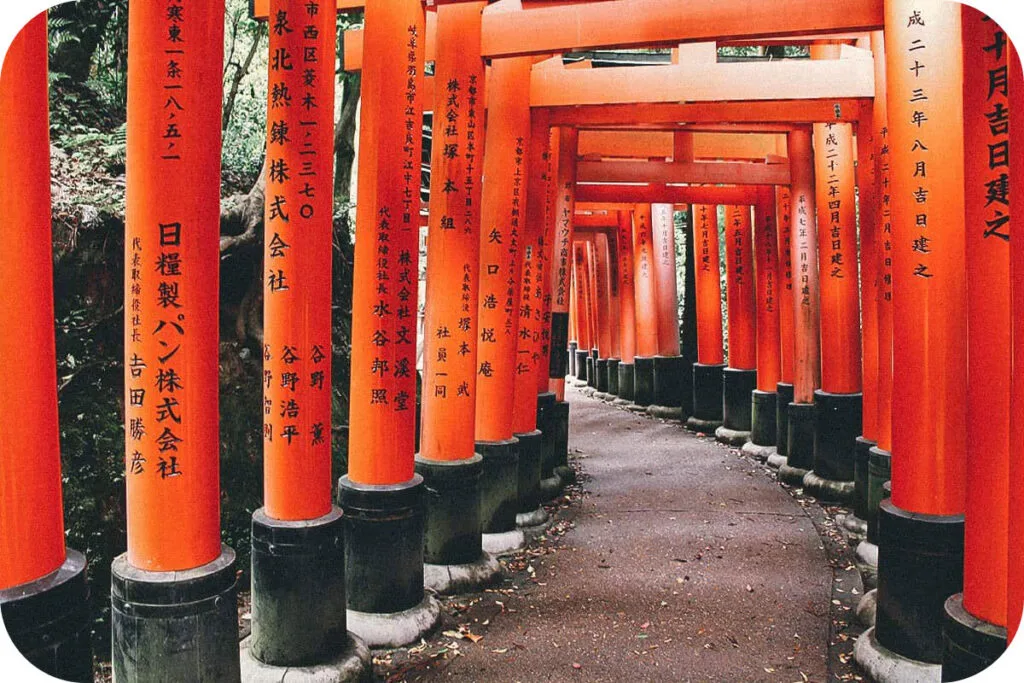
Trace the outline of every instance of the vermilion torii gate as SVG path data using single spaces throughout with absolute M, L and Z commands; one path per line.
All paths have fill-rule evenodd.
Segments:
M 691 428 L 739 433 L 788 480 L 823 498 L 858 504 L 846 528 L 868 532 L 857 554 L 878 572 L 877 622 L 857 643 L 857 660 L 877 681 L 958 679 L 985 668 L 1017 632 L 1021 612 L 1024 467 L 1012 453 L 1021 433 L 1024 249 L 1011 237 L 1010 199 L 1024 155 L 1008 144 L 1024 89 L 1017 58 L 1000 27 L 971 10 L 937 0 L 786 0 L 784 12 L 771 3 L 634 0 L 540 4 L 517 0 L 423 3 L 419 0 L 262 0 L 253 6 L 270 24 L 265 243 L 264 506 L 253 518 L 253 634 L 239 659 L 233 551 L 220 543 L 217 414 L 217 263 L 220 106 L 223 1 L 196 7 L 172 0 L 133 4 L 129 25 L 128 190 L 125 242 L 125 461 L 128 519 L 127 552 L 113 563 L 113 661 L 117 680 L 274 680 L 326 666 L 337 681 L 360 675 L 370 646 L 413 643 L 437 622 L 440 607 L 424 587 L 455 593 L 497 577 L 495 554 L 517 547 L 545 515 L 537 506 L 570 479 L 565 376 L 570 323 L 596 387 L 638 406 L 684 401 L 659 390 L 658 359 L 680 357 L 672 245 L 674 205 L 689 205 L 697 331 Z M 63 547 L 57 439 L 55 383 L 46 201 L 44 23 L 38 19 L 20 37 L 0 79 L 3 119 L 35 124 L 1 132 L 3 233 L 28 264 L 16 287 L 34 292 L 29 314 L 3 301 L 0 351 L 43 379 L 29 397 L 4 390 L 0 456 L 0 601 L 19 648 L 48 672 L 85 679 L 84 619 L 52 639 L 32 607 L 43 600 L 81 607 L 84 559 Z M 332 505 L 329 394 L 330 123 L 333 75 L 334 10 L 366 7 L 365 30 L 346 34 L 345 67 L 363 70 L 353 315 L 349 466 Z M 417 270 L 422 110 L 434 111 L 421 449 L 415 452 Z M 804 35 L 815 60 L 719 64 L 715 41 L 754 42 Z M 566 69 L 560 55 L 577 49 L 672 46 L 671 65 Z M 725 256 L 729 368 L 724 351 L 720 256 Z M 606 212 L 600 226 L 585 226 L 589 203 Z

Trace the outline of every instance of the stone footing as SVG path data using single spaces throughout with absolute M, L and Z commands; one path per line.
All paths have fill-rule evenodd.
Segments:
M 395 648 L 417 642 L 436 627 L 440 620 L 441 612 L 440 603 L 431 595 L 425 594 L 422 600 L 411 608 L 397 612 L 385 613 L 370 613 L 349 609 L 347 615 L 350 630 L 357 635 L 371 648 Z
M 34 581 L 0 590 L 0 612 L 9 637 L 24 658 L 41 671 L 59 679 L 85 683 L 93 681 L 90 639 L 90 618 L 86 580 L 86 559 L 82 553 L 68 548 L 66 560 L 57 570 Z
M 526 539 L 524 533 L 521 529 L 517 529 L 507 532 L 490 534 L 486 533 L 482 536 L 483 547 L 486 552 L 495 556 L 500 556 L 510 554 L 521 550 L 526 544 Z
M 857 662 L 875 683 L 941 683 L 941 668 L 938 664 L 926 663 L 906 658 L 888 649 L 878 642 L 875 627 L 867 629 L 857 640 L 854 655 Z
M 847 504 L 852 500 L 854 492 L 854 481 L 836 481 L 822 477 L 813 471 L 809 471 L 804 477 L 802 485 L 806 493 L 823 502 Z
M 649 405 L 646 410 L 647 414 L 654 418 L 677 421 L 682 419 L 683 412 L 681 407 L 671 407 L 663 405 Z
M 775 446 L 764 446 L 755 444 L 751 441 L 747 441 L 742 447 L 741 451 L 745 454 L 755 458 L 763 463 L 768 461 L 771 456 L 775 455 L 777 451 Z
M 866 533 L 866 522 L 868 518 L 869 498 L 869 470 L 870 448 L 877 446 L 876 442 L 868 439 L 863 436 L 858 436 L 855 442 L 854 453 L 854 474 L 855 490 L 852 504 L 854 515 L 865 523 L 863 533 Z
M 445 565 L 425 563 L 424 568 L 424 587 L 441 595 L 447 595 L 474 592 L 496 583 L 501 578 L 501 567 L 496 558 L 488 553 L 481 552 L 478 560 L 469 563 Z
M 315 665 L 282 667 L 266 664 L 256 659 L 251 650 L 252 637 L 246 638 L 240 643 L 241 669 L 242 680 L 248 683 L 280 683 L 285 680 L 289 683 L 369 683 L 372 679 L 372 659 L 370 650 L 362 640 L 348 632 L 343 645 L 331 659 Z
M 787 457 L 778 453 L 776 448 L 776 451 L 767 456 L 766 464 L 772 469 L 779 470 L 787 464 Z
M 862 581 L 866 589 L 873 589 L 877 587 L 878 575 L 878 546 L 866 540 L 858 544 L 855 553 L 855 562 L 861 574 Z
M 215 681 L 229 683 L 241 681 L 240 672 L 235 553 L 230 547 L 222 546 L 221 554 L 214 561 L 191 570 L 171 572 L 152 572 L 132 567 L 125 554 L 116 557 L 111 568 L 112 669 L 114 679 L 121 683 L 142 683 L 148 681 Z
M 272 667 L 313 666 L 334 660 L 346 642 L 344 548 L 342 511 L 334 506 L 327 515 L 309 521 L 284 521 L 270 518 L 262 507 L 252 517 L 252 584 L 251 601 L 252 633 L 249 643 L 250 654 L 257 661 Z
M 855 612 L 858 622 L 867 628 L 871 628 L 875 625 L 877 604 L 877 590 L 873 588 L 864 594 L 858 603 Z
M 517 514 L 516 519 L 517 527 L 521 529 L 528 528 L 534 528 L 546 524 L 549 518 L 547 511 L 542 506 L 538 506 L 534 509 L 527 512 L 521 512 Z
M 716 428 L 715 432 L 716 440 L 721 443 L 734 447 L 740 447 L 749 441 L 750 432 L 731 429 L 723 425 Z

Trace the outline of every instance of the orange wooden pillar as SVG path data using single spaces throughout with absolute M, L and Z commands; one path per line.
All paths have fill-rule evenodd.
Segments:
M 596 286 L 595 278 L 596 274 L 596 266 L 594 256 L 594 244 L 591 234 L 579 240 L 582 251 L 582 269 L 578 271 L 577 276 L 582 274 L 584 302 L 586 309 L 586 319 L 588 326 L 586 337 L 589 343 L 586 349 L 586 357 L 584 362 L 586 383 L 590 386 L 596 386 L 596 372 L 595 363 L 598 353 Z
M 756 294 L 756 334 L 757 384 L 751 395 L 751 439 L 743 445 L 744 450 L 765 460 L 777 437 L 777 386 L 781 378 L 780 334 L 779 329 L 781 295 L 779 281 L 777 212 L 775 188 L 771 186 L 757 187 L 757 201 L 754 207 L 754 258 Z
M 598 354 L 594 361 L 595 375 L 593 386 L 599 392 L 608 392 L 608 360 L 612 357 L 611 284 L 611 273 L 610 268 L 611 254 L 608 236 L 605 232 L 597 232 L 593 238 L 595 269 L 594 277 L 596 292 L 597 315 L 595 319 L 597 323 L 597 344 Z
M 586 382 L 587 378 L 587 359 L 591 357 L 592 340 L 590 334 L 591 328 L 589 298 L 587 293 L 589 286 L 588 267 L 585 243 L 580 241 L 574 241 L 573 252 L 573 264 L 572 279 L 577 327 L 577 337 L 579 346 L 577 350 L 577 379 Z
M 877 445 L 878 421 L 878 293 L 880 271 L 879 266 L 879 193 L 876 133 L 873 117 L 868 116 L 857 124 L 857 153 L 856 176 L 859 220 L 861 285 L 860 289 L 862 365 L 862 433 L 855 439 L 854 454 L 854 478 L 853 515 L 848 516 L 844 524 L 847 530 L 862 536 L 866 534 L 869 505 L 869 487 L 870 449 Z
M 877 444 L 868 451 L 868 474 L 867 543 L 876 546 L 872 552 L 877 561 L 878 508 L 886 494 L 884 484 L 890 479 L 892 426 L 893 352 L 892 256 L 894 247 L 892 225 L 891 144 L 888 123 L 885 52 L 885 39 L 882 31 L 872 32 L 871 42 L 874 64 L 876 96 L 873 101 L 874 149 L 878 193 L 877 238 L 874 256 L 877 262 L 876 294 L 877 320 Z
M 814 392 L 820 385 L 820 363 L 818 257 L 816 219 L 815 177 L 811 130 L 800 129 L 789 133 L 788 148 L 791 170 L 792 243 L 791 256 L 793 267 L 794 301 L 794 398 L 787 410 L 787 464 L 780 469 L 780 476 L 790 484 L 802 486 L 803 477 L 814 465 L 814 439 L 815 425 Z
M 0 358 L 6 367 L 17 367 L 20 380 L 5 382 L 0 391 L 0 607 L 7 632 L 22 655 L 43 672 L 64 678 L 91 680 L 92 672 L 84 555 L 65 547 L 57 395 L 52 249 L 46 13 L 42 13 L 20 31 L 4 57 L 0 83 L 0 205 L 4 206 L 0 235 L 18 263 L 0 275 L 5 294 L 0 300 Z
M 675 207 L 671 204 L 658 203 L 651 206 L 651 213 L 654 270 L 657 283 L 657 300 L 658 352 L 654 358 L 653 393 L 653 412 L 663 418 L 680 419 L 682 415 L 684 374 L 690 371 L 681 355 L 680 344 L 680 325 L 675 236 Z
M 550 273 L 551 311 L 551 328 L 549 378 L 549 388 L 556 394 L 556 403 L 563 403 L 565 373 L 563 354 L 567 344 L 568 311 L 570 279 L 574 261 L 573 217 L 575 210 L 576 158 L 578 133 L 574 128 L 555 128 L 552 145 L 557 151 L 553 172 L 552 198 L 547 220 L 553 226 L 552 259 Z M 576 317 L 579 338 L 583 333 L 580 312 L 582 304 L 576 287 L 577 304 Z M 587 347 L 581 340 L 577 354 Z
M 1009 470 L 1009 505 L 1010 509 L 1007 590 L 1007 633 L 1010 643 L 1018 636 L 1024 604 L 1024 544 L 1024 461 L 1019 447 L 1011 448 Z M 1011 253 L 1011 329 L 1012 349 L 1011 354 L 1010 441 L 1015 446 L 1024 442 L 1024 240 L 1013 239 L 1010 243 Z M 1024 81 L 1020 57 L 1016 49 L 1011 49 L 1008 59 L 1009 66 L 1011 135 L 1024 136 Z M 1019 145 L 1011 148 L 1010 175 L 1012 192 L 1016 197 L 1024 193 L 1024 149 Z
M 891 0 L 885 3 L 886 57 L 892 176 L 894 361 L 892 467 L 892 498 L 881 503 L 879 522 L 879 583 L 876 627 L 865 635 L 864 653 L 888 651 L 922 663 L 941 663 L 943 602 L 962 588 L 966 437 L 967 322 L 964 207 L 963 79 L 960 6 L 939 1 Z
M 795 311 L 794 272 L 792 257 L 792 210 L 791 191 L 789 186 L 777 186 L 775 190 L 778 232 L 779 316 L 780 370 L 780 380 L 776 386 L 776 453 L 769 456 L 768 463 L 776 468 L 783 464 L 788 454 L 788 407 L 794 397 L 795 353 L 794 315 Z
M 695 248 L 695 274 L 698 356 L 697 362 L 693 367 L 693 414 L 687 420 L 687 427 L 701 433 L 713 433 L 722 423 L 722 376 L 724 368 L 724 339 L 722 321 L 721 263 L 720 256 L 718 207 L 713 205 L 693 205 L 692 231 Z
M 648 204 L 638 204 L 635 209 L 633 238 L 634 264 L 635 310 L 637 351 L 634 361 L 634 402 L 639 406 L 650 406 L 654 398 L 654 356 L 658 355 L 660 349 L 658 331 L 658 292 L 652 226 L 652 206 Z
M 128 31 L 127 168 L 125 258 L 125 380 L 127 553 L 115 559 L 112 568 L 113 675 L 121 680 L 159 679 L 172 670 L 179 677 L 239 679 L 236 620 L 221 620 L 222 612 L 235 613 L 235 552 L 220 543 L 220 513 L 218 399 L 218 290 L 219 275 L 221 104 L 224 2 L 218 0 L 194 8 L 177 1 L 133 5 Z M 140 618 L 126 603 L 130 596 L 149 592 L 153 612 Z M 178 648 L 163 636 L 171 628 L 189 646 Z M 202 642 L 185 637 L 178 630 L 204 635 Z M 128 629 L 137 635 L 130 640 L 116 636 Z M 210 641 L 208 628 L 219 636 Z
M 579 347 L 578 340 L 579 336 L 577 318 L 577 306 L 575 290 L 575 277 L 574 274 L 570 276 L 571 282 L 569 296 L 569 306 L 568 341 L 568 365 L 569 369 L 568 374 L 575 377 L 577 373 L 576 353 Z
M 527 198 L 527 157 L 531 128 L 528 92 L 532 60 L 528 57 L 494 60 L 489 77 L 485 156 L 483 160 L 484 179 L 502 179 L 498 182 L 485 182 L 483 189 L 476 407 L 476 446 L 484 461 L 481 485 L 481 514 L 485 539 L 485 549 L 494 552 L 523 543 L 522 534 L 499 541 L 495 534 L 516 533 L 517 481 L 521 444 L 513 434 L 514 384 L 518 341 L 522 262 L 522 239 Z M 525 447 L 536 450 L 532 441 Z M 531 451 L 527 458 L 538 457 Z
M 813 471 L 804 479 L 804 488 L 821 500 L 850 503 L 854 490 L 854 446 L 862 428 L 861 357 L 856 192 L 853 135 L 852 124 L 814 124 L 814 144 L 818 238 L 821 344 L 821 388 L 815 392 L 816 416 Z
M 1010 187 L 1011 159 L 998 156 L 994 159 L 987 151 L 1004 149 L 1010 143 L 1008 54 L 1010 50 L 1007 34 L 993 21 L 972 7 L 962 6 L 965 208 L 967 287 L 967 408 L 966 499 L 964 537 L 964 591 L 949 597 L 945 604 L 944 639 L 957 647 L 944 647 L 943 674 L 951 679 L 966 679 L 984 670 L 1002 654 L 1006 644 L 1009 498 L 1011 359 Z
M 633 236 L 633 211 L 619 211 L 617 217 L 617 240 L 619 247 L 617 258 L 619 298 L 619 314 L 618 321 L 620 345 L 619 360 L 617 368 L 617 388 L 616 395 L 623 401 L 628 402 L 633 400 L 634 394 L 636 343 L 635 296 L 634 283 Z
M 367 60 L 363 67 L 353 294 L 348 474 L 339 481 L 339 499 L 346 515 L 346 585 L 349 609 L 349 629 L 358 635 L 369 636 L 382 615 L 408 609 L 423 613 L 425 629 L 433 624 L 431 599 L 423 593 L 423 518 L 426 494 L 421 475 L 415 474 L 416 318 L 418 305 L 419 207 L 425 20 L 423 5 L 417 0 L 369 0 L 365 7 L 364 52 L 383 57 Z M 381 644 L 379 636 L 367 639 L 369 645 Z
M 751 206 L 747 205 L 725 206 L 725 241 L 727 322 L 729 337 L 728 367 L 723 370 L 723 424 L 716 431 L 717 440 L 739 447 L 748 440 L 751 427 L 751 393 L 757 386 L 757 328 Z
M 520 462 L 518 522 L 530 526 L 544 522 L 548 517 L 540 504 L 551 497 L 559 482 L 552 479 L 553 465 L 551 457 L 550 427 L 547 423 L 547 407 L 550 403 L 550 395 L 541 398 L 538 388 L 541 377 L 547 376 L 544 304 L 544 292 L 548 265 L 546 225 L 545 220 L 549 174 L 548 163 L 550 140 L 550 127 L 546 115 L 533 112 L 530 123 L 530 134 L 527 152 L 525 218 L 523 234 L 523 264 L 519 313 L 519 327 L 514 384 L 513 432 L 521 443 L 532 439 L 536 442 L 534 459 L 523 458 L 523 452 L 530 453 L 530 448 L 520 450 Z M 541 484 L 548 479 L 546 487 Z
M 248 679 L 258 666 L 284 667 L 327 661 L 339 655 L 347 643 L 337 640 L 337 633 L 346 631 L 344 582 L 341 576 L 330 579 L 328 568 L 344 562 L 341 509 L 332 505 L 331 438 L 331 251 L 333 240 L 333 159 L 333 109 L 325 104 L 334 102 L 335 18 L 331 4 L 301 0 L 270 0 L 267 114 L 267 167 L 264 232 L 264 286 L 263 411 L 264 505 L 252 515 L 252 637 L 243 657 L 243 676 Z M 281 100 L 282 91 L 292 94 L 291 107 Z M 296 553 L 304 556 L 301 565 L 295 562 Z M 290 577 L 283 587 L 280 576 Z
M 480 55 L 480 27 L 484 1 L 437 5 L 437 46 L 434 75 L 435 83 L 433 108 L 434 118 L 426 269 L 421 436 L 415 467 L 431 493 L 427 500 L 424 555 L 426 586 L 442 594 L 467 587 L 466 582 L 454 584 L 448 566 L 477 564 L 481 567 L 468 585 L 494 579 L 494 565 L 482 552 L 482 524 L 480 513 L 482 458 L 475 450 L 482 185 L 484 138 L 485 64 Z

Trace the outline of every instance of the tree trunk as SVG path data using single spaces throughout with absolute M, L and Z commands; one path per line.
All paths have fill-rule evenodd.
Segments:
M 359 104 L 361 88 L 361 79 L 359 73 L 342 73 L 341 78 L 344 88 L 342 105 L 335 131 L 335 184 L 334 193 L 336 197 L 348 197 L 351 184 L 353 163 L 355 156 L 355 146 L 356 120 Z

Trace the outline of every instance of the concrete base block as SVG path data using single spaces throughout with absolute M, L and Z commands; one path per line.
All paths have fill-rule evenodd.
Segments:
M 500 564 L 495 557 L 487 553 L 482 553 L 480 559 L 471 563 L 450 565 L 424 564 L 424 587 L 441 595 L 448 595 L 473 592 L 496 583 L 500 579 L 502 570 Z
M 698 433 L 710 435 L 715 434 L 716 430 L 722 426 L 721 420 L 705 420 L 692 416 L 687 419 L 686 424 L 687 428 Z
M 510 554 L 518 551 L 525 547 L 526 543 L 524 532 L 520 529 L 501 533 L 487 534 L 483 534 L 482 539 L 484 551 L 495 556 L 500 556 Z
M 855 658 L 857 662 L 876 683 L 941 683 L 941 666 L 909 659 L 890 651 L 879 643 L 875 635 L 875 630 L 872 626 L 858 638 L 855 648 Z
M 607 402 L 614 399 L 614 396 L 606 392 L 597 391 L 592 395 L 595 399 Z
M 844 516 L 841 521 L 841 527 L 850 534 L 863 537 L 867 534 L 867 522 L 856 515 L 852 513 Z
M 631 401 L 620 397 L 616 398 L 612 401 L 613 406 L 625 407 L 631 405 L 632 403 Z
M 836 481 L 824 478 L 813 471 L 809 471 L 803 480 L 803 487 L 806 493 L 821 501 L 847 505 L 852 502 L 855 489 L 854 481 Z
M 647 407 L 646 411 L 650 416 L 658 419 L 675 420 L 681 420 L 683 413 L 681 407 L 671 407 L 659 405 L 651 405 Z
M 618 377 L 618 387 L 617 394 L 623 401 L 630 402 L 633 400 L 635 392 L 635 365 L 632 363 L 620 362 L 617 367 Z
M 751 432 L 731 429 L 723 425 L 717 428 L 715 431 L 716 440 L 724 444 L 735 447 L 740 447 L 746 443 L 750 437 Z
M 787 464 L 780 466 L 779 471 L 779 479 L 785 483 L 795 487 L 803 487 L 804 478 L 809 472 L 809 470 L 790 466 L 787 458 Z
M 787 456 L 779 454 L 776 448 L 776 451 L 768 455 L 766 463 L 772 469 L 778 470 L 787 465 L 788 460 Z
M 539 505 L 534 511 L 517 513 L 516 522 L 518 528 L 533 527 L 540 526 L 546 524 L 549 518 L 547 511 Z
M 395 648 L 416 642 L 435 628 L 440 620 L 441 610 L 440 603 L 429 593 L 420 603 L 412 608 L 398 612 L 388 613 L 369 613 L 348 609 L 347 618 L 350 631 L 361 639 L 371 648 Z
M 627 410 L 640 414 L 647 414 L 647 407 L 633 403 L 630 403 L 626 406 Z
M 563 486 L 570 483 L 574 483 L 576 480 L 576 471 L 567 465 L 562 465 L 555 468 L 555 474 L 559 477 L 563 484 Z
M 751 456 L 763 463 L 767 461 L 771 456 L 777 453 L 776 446 L 763 446 L 755 444 L 751 441 L 747 441 L 742 447 L 742 452 L 747 455 Z
M 636 404 L 646 407 L 654 402 L 654 358 L 637 356 L 634 360 L 634 386 L 633 399 Z
M 372 659 L 370 650 L 362 640 L 349 633 L 346 645 L 340 653 L 329 661 L 314 666 L 300 667 L 282 667 L 265 664 L 254 657 L 250 649 L 251 638 L 244 639 L 240 645 L 242 680 L 248 683 L 369 683 L 372 679 Z
M 788 405 L 793 402 L 794 396 L 794 385 L 787 383 L 781 382 L 776 385 L 776 445 L 779 455 L 788 457 Z
M 872 589 L 865 594 L 858 603 L 856 610 L 856 616 L 859 622 L 865 627 L 870 628 L 874 626 L 876 618 L 877 602 L 877 589 Z

